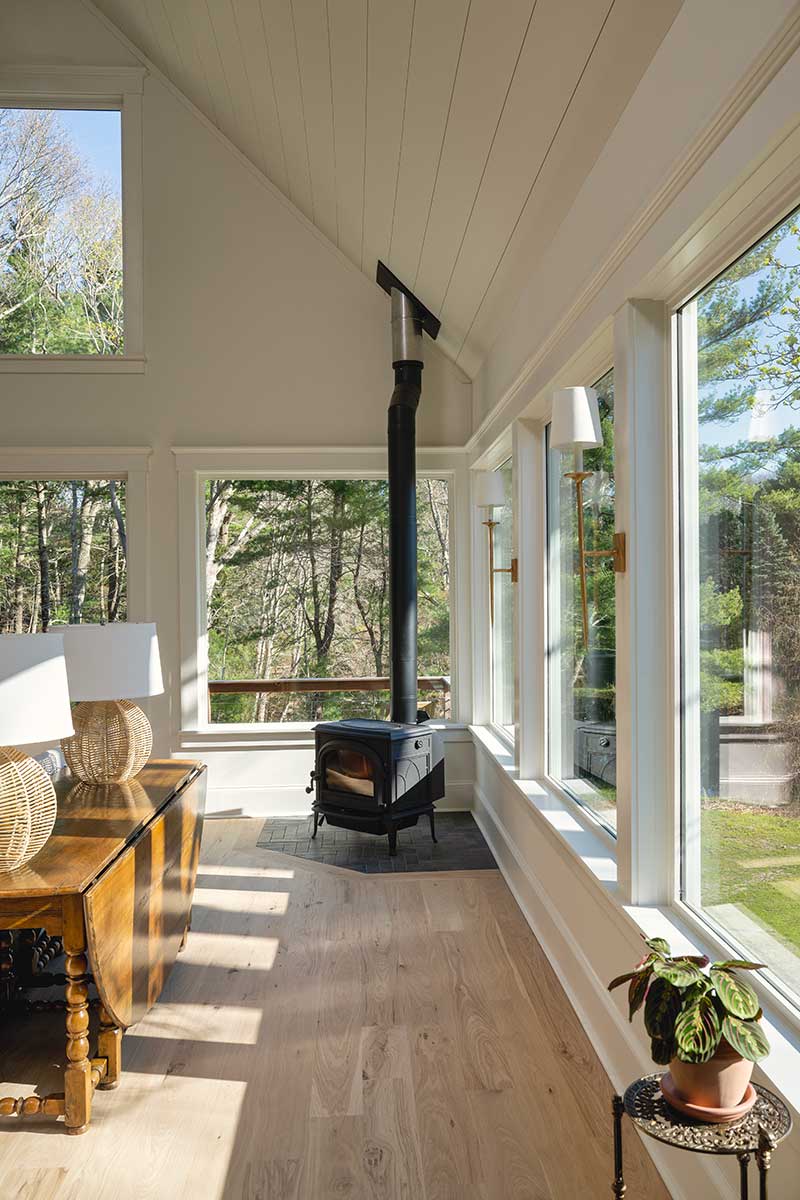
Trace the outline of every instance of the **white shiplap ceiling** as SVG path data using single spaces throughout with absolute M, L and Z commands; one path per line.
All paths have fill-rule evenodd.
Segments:
M 299 209 L 372 279 L 380 257 L 442 318 L 441 346 L 472 376 L 479 366 L 506 310 L 555 231 L 680 7 L 681 0 L 95 0 L 96 4 Z

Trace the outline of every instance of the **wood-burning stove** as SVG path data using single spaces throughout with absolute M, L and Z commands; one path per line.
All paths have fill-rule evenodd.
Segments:
M 388 835 L 391 855 L 396 853 L 397 830 L 416 824 L 420 815 L 428 814 L 435 841 L 434 803 L 444 795 L 444 763 L 441 741 L 417 709 L 417 543 L 415 445 L 416 413 L 421 394 L 423 331 L 435 339 L 439 331 L 439 320 L 379 261 L 376 281 L 391 296 L 394 385 L 388 416 L 390 654 L 391 721 L 347 720 L 317 725 L 315 765 L 308 793 L 314 792 L 314 835 L 321 820 L 344 828 Z
M 416 824 L 419 816 L 427 814 L 435 842 L 434 804 L 444 795 L 444 759 L 441 739 L 435 731 L 425 726 L 370 719 L 353 719 L 319 724 L 316 728 L 316 764 L 309 792 L 313 791 L 314 835 L 322 819 L 335 826 L 388 836 L 391 855 L 396 853 L 397 831 Z

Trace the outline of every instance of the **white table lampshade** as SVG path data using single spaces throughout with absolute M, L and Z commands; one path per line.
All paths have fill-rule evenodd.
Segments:
M 163 693 L 163 684 L 156 627 L 153 623 L 119 623 L 104 625 L 76 625 L 63 628 L 71 700 L 78 702 L 73 712 L 75 735 L 61 743 L 72 774 L 86 783 L 120 782 L 137 775 L 149 758 L 152 748 L 152 731 L 147 717 L 132 700 Z
M 595 389 L 590 387 L 568 387 L 554 391 L 550 435 L 550 448 L 575 452 L 598 447 L 603 444 L 603 439 L 598 406 L 598 395 Z
M 487 508 L 499 507 L 504 505 L 506 501 L 504 480 L 499 471 L 476 471 L 475 475 L 474 500 L 476 507 Z
M 71 735 L 72 727 L 63 639 L 59 633 L 10 635 L 0 635 L 0 869 L 14 869 L 29 861 L 42 849 L 52 831 L 56 816 L 56 797 L 51 780 L 40 764 L 15 747 L 22 745 L 55 740 Z

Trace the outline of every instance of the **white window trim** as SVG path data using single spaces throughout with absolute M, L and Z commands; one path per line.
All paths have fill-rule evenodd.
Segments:
M 0 373 L 30 374 L 73 373 L 84 374 L 107 373 L 119 374 L 140 373 L 145 370 L 143 306 L 143 198 L 142 175 L 142 97 L 145 69 L 117 67 L 22 66 L 5 64 L 0 67 L 0 106 L 68 108 L 113 108 L 121 112 L 124 355 L 0 355 Z
M 181 741 L 196 744 L 211 742 L 217 745 L 237 742 L 252 747 L 274 743 L 276 738 L 290 742 L 307 741 L 313 722 L 247 724 L 243 723 L 212 723 L 207 720 L 208 672 L 205 589 L 205 486 L 208 480 L 219 478 L 261 479 L 292 478 L 386 479 L 386 450 L 382 447 L 264 447 L 260 448 L 174 447 L 173 451 L 178 475 L 179 519 L 181 690 Z M 451 607 L 450 635 L 452 720 L 436 724 L 450 741 L 464 727 L 469 715 L 470 679 L 469 595 L 468 482 L 465 451 L 453 448 L 417 447 L 417 475 L 447 479 L 450 487 Z

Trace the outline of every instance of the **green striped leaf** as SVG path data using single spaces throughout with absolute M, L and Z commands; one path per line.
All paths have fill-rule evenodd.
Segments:
M 664 938 L 645 938 L 645 943 L 649 948 L 657 953 L 666 957 L 670 957 L 670 947 Z
M 686 959 L 657 961 L 653 965 L 654 973 L 661 978 L 665 979 L 674 986 L 680 988 L 688 987 L 700 981 L 703 977 L 702 973 L 697 966 Z
M 629 1005 L 629 1021 L 632 1021 L 635 1014 L 641 1006 L 645 998 L 652 970 L 648 967 L 647 969 L 636 974 L 630 983 L 628 995 Z
M 769 1042 L 759 1022 L 755 1020 L 743 1020 L 735 1016 L 728 1014 L 723 1018 L 722 1029 L 722 1034 L 729 1044 L 744 1058 L 754 1062 L 758 1061 L 770 1052 Z
M 683 1061 L 695 1063 L 705 1062 L 713 1056 L 721 1037 L 721 1025 L 713 1000 L 707 994 L 700 994 L 697 999 L 685 1006 L 675 1022 L 675 1038 L 677 1045 L 678 1057 Z
M 731 969 L 736 968 L 740 969 L 755 970 L 765 968 L 765 964 L 758 963 L 745 960 L 737 960 L 733 959 L 712 963 L 712 970 L 721 969 Z
M 674 1038 L 674 1025 L 681 1008 L 681 992 L 664 978 L 657 977 L 653 981 L 647 994 L 644 1013 L 645 1029 L 652 1039 L 672 1042 Z
M 651 1055 L 654 1063 L 658 1065 L 668 1065 L 675 1055 L 675 1042 L 673 1037 L 667 1038 L 651 1038 Z
M 734 1016 L 744 1019 L 752 1019 L 759 1010 L 759 1002 L 756 994 L 750 984 L 739 978 L 733 972 L 714 966 L 710 972 L 710 978 L 720 1000 L 728 1012 Z

